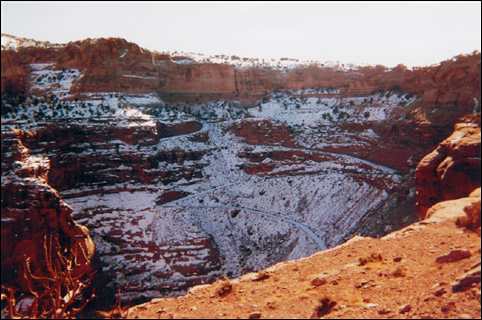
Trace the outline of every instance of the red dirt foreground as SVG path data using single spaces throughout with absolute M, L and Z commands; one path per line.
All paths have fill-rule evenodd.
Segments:
M 480 318 L 480 261 L 481 257 L 480 232 L 480 218 L 477 226 L 467 229 L 464 223 L 471 214 L 467 212 L 478 205 L 478 213 L 480 217 L 480 187 L 471 196 L 438 204 L 429 218 L 380 239 L 356 237 L 345 244 L 301 260 L 281 263 L 261 272 L 248 274 L 236 280 L 223 279 L 209 285 L 195 287 L 185 296 L 177 298 L 157 299 L 130 309 L 127 318 L 357 318 Z

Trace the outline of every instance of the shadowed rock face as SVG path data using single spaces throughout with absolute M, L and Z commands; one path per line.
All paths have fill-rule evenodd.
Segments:
M 455 125 L 455 130 L 448 138 L 441 142 L 437 148 L 422 159 L 416 169 L 416 182 L 419 187 L 417 193 L 417 205 L 419 209 L 419 214 L 423 218 L 428 208 L 438 202 L 462 197 L 480 185 L 480 156 L 481 150 L 480 117 L 469 117 L 465 123 L 459 123 Z
M 76 223 L 72 218 L 72 209 L 65 203 L 56 190 L 48 184 L 48 175 L 50 168 L 48 159 L 32 156 L 30 150 L 24 146 L 23 141 L 28 135 L 20 131 L 2 132 L 2 186 L 1 191 L 2 201 L 1 205 L 2 211 L 1 241 L 2 245 L 2 284 L 13 286 L 24 292 L 30 293 L 30 288 L 36 290 L 42 286 L 42 277 L 53 277 L 52 268 L 56 269 L 62 255 L 66 259 L 73 258 L 77 262 L 72 269 L 72 275 L 81 279 L 93 271 L 91 264 L 94 253 L 95 247 L 87 228 Z M 41 278 L 32 279 L 31 275 Z
M 21 59 L 20 55 L 13 51 L 7 51 L 1 50 L 1 93 L 11 95 L 20 95 L 24 96 L 27 92 L 28 88 L 28 78 L 29 72 L 28 67 Z
M 93 125 L 70 125 L 52 124 L 29 131 L 6 131 L 2 137 L 2 172 L 15 171 L 15 179 L 9 180 L 14 173 L 2 178 L 2 237 L 2 272 L 6 276 L 6 281 L 21 280 L 23 267 L 25 253 L 32 258 L 32 268 L 35 274 L 45 274 L 46 266 L 41 264 L 45 244 L 44 237 L 51 234 L 65 240 L 65 246 L 75 248 L 80 246 L 89 252 L 88 260 L 74 274 L 91 271 L 89 263 L 93 256 L 93 243 L 86 228 L 77 225 L 72 219 L 72 209 L 62 198 L 74 205 L 76 222 L 81 220 L 91 231 L 98 247 L 97 254 L 101 260 L 98 272 L 102 277 L 116 278 L 122 284 L 123 298 L 136 302 L 146 295 L 171 294 L 217 277 L 221 266 L 221 259 L 215 243 L 209 235 L 173 217 L 171 226 L 156 228 L 158 213 L 154 206 L 151 210 L 136 211 L 121 207 L 127 197 L 129 203 L 142 205 L 143 199 L 136 200 L 136 195 L 152 194 L 154 202 L 161 203 L 175 200 L 174 192 L 165 192 L 156 199 L 157 187 L 184 179 L 190 180 L 201 177 L 201 164 L 183 166 L 184 162 L 200 161 L 206 151 L 199 150 L 193 151 L 179 148 L 170 150 L 154 149 L 162 138 L 191 134 L 199 130 L 202 125 L 194 120 L 177 124 L 159 123 L 149 126 L 116 126 L 111 123 L 98 121 Z M 111 193 L 118 202 L 105 205 L 100 198 L 108 198 Z M 159 168 L 159 163 L 168 164 L 172 169 Z M 88 204 L 82 204 L 83 199 L 98 199 Z M 26 284 L 20 281 L 20 288 L 27 291 Z M 105 288 L 99 287 L 98 292 L 102 295 Z M 23 161 L 21 168 L 15 161 Z M 88 238 L 82 242 L 84 232 Z M 97 229 L 108 229 L 100 233 Z M 59 229 L 58 233 L 50 230 Z M 115 264 L 120 260 L 122 265 Z

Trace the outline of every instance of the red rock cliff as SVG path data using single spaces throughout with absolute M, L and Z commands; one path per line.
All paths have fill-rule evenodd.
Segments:
M 454 117 L 470 112 L 476 97 L 480 102 L 480 52 L 469 55 L 460 55 L 437 65 L 410 70 L 402 65 L 389 69 L 382 66 L 364 67 L 354 70 L 340 70 L 333 68 L 313 66 L 302 66 L 286 71 L 264 68 L 237 69 L 230 65 L 209 63 L 176 64 L 168 56 L 153 53 L 123 39 L 113 38 L 103 38 L 72 42 L 60 47 L 43 48 L 37 47 L 20 48 L 16 51 L 2 51 L 2 94 L 7 89 L 25 93 L 25 78 L 28 73 L 27 63 L 50 62 L 55 63 L 57 68 L 79 68 L 84 75 L 72 88 L 73 93 L 106 91 L 147 92 L 157 91 L 183 99 L 206 96 L 210 98 L 258 98 L 268 92 L 279 89 L 295 89 L 315 87 L 332 87 L 340 89 L 347 94 L 368 94 L 374 91 L 397 88 L 421 97 L 418 108 L 414 111 L 414 117 L 421 121 L 440 122 L 451 125 Z
M 60 294 L 65 295 L 73 282 L 63 283 L 67 274 L 79 280 L 77 296 L 90 281 L 93 269 L 91 263 L 93 258 L 95 247 L 87 228 L 74 222 L 71 215 L 72 209 L 62 200 L 57 191 L 48 184 L 49 161 L 40 157 L 30 156 L 30 150 L 22 143 L 29 133 L 20 131 L 2 132 L 2 166 L 1 208 L 2 212 L 1 239 L 1 254 L 2 286 L 13 288 L 18 295 L 37 296 L 37 302 L 39 306 L 50 303 L 49 297 L 52 293 L 52 285 L 58 285 L 64 290 Z M 68 261 L 76 261 L 68 267 Z

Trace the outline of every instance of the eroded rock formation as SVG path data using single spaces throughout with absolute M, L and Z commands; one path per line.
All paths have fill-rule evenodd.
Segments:
M 467 117 L 465 122 L 455 124 L 455 130 L 448 138 L 441 142 L 437 148 L 421 160 L 416 170 L 416 182 L 419 187 L 417 194 L 417 204 L 420 216 L 424 217 L 428 208 L 440 201 L 456 199 L 468 194 L 471 191 L 480 186 L 480 167 L 481 139 L 479 117 Z
M 65 295 L 77 296 L 91 283 L 93 270 L 92 261 L 96 249 L 88 229 L 73 220 L 71 207 L 67 205 L 57 191 L 48 184 L 48 175 L 51 168 L 48 159 L 32 155 L 31 151 L 23 142 L 31 134 L 18 130 L 7 132 L 2 131 L 2 175 L 1 198 L 2 222 L 1 226 L 2 260 L 2 290 L 11 287 L 17 297 L 36 297 L 36 304 L 39 309 L 53 302 L 47 299 L 61 299 L 65 296 L 65 302 L 71 300 Z M 56 294 L 49 292 L 53 285 L 63 289 Z M 60 281 L 73 278 L 77 280 L 66 283 Z M 79 290 L 74 293 L 68 290 Z

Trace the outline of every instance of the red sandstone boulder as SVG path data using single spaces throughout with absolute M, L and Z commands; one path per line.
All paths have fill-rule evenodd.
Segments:
M 464 197 L 477 187 L 480 187 L 480 166 L 481 138 L 480 125 L 473 123 L 460 123 L 456 125 L 454 133 L 449 137 L 440 143 L 436 149 L 421 160 L 416 169 L 417 199 L 417 204 L 420 216 L 425 217 L 428 208 L 440 201 L 449 200 Z

